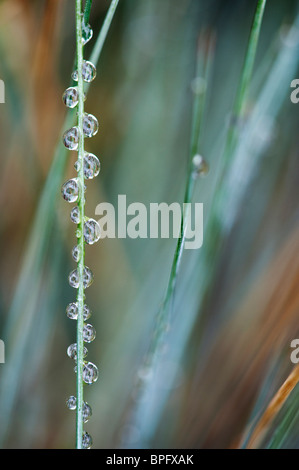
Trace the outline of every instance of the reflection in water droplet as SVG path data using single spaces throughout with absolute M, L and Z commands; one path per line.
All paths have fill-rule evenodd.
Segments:
M 83 18 L 82 25 L 82 42 L 84 46 L 88 41 L 90 41 L 93 35 L 93 31 L 90 25 L 85 23 Z
M 85 222 L 83 231 L 84 235 L 84 239 L 86 243 L 91 245 L 98 241 L 100 239 L 101 233 L 101 229 L 99 224 L 93 219 L 89 219 L 89 220 Z
M 95 65 L 88 61 L 83 61 L 82 72 L 82 76 L 84 81 L 89 82 L 93 81 L 95 79 L 96 75 L 96 70 Z M 72 78 L 74 81 L 78 81 L 78 72 L 77 70 L 72 73 Z
M 62 185 L 61 191 L 63 197 L 67 202 L 72 203 L 77 201 L 79 196 L 79 186 L 77 180 L 78 179 L 70 179 Z
M 75 320 L 79 319 L 78 318 L 78 304 L 77 302 L 73 302 L 68 305 L 66 309 L 66 313 L 68 317 L 69 318 Z M 89 307 L 85 304 L 84 305 L 83 317 L 84 321 L 88 320 L 91 316 L 91 311 Z
M 85 152 L 83 167 L 84 169 L 84 177 L 87 179 L 91 179 L 95 177 L 99 174 L 100 170 L 100 163 L 98 158 L 94 155 L 90 153 Z
M 84 325 L 83 332 L 83 341 L 88 343 L 92 342 L 95 339 L 96 335 L 96 331 L 94 327 L 90 324 L 86 324 L 88 325 Z
M 71 210 L 70 217 L 72 222 L 76 224 L 79 224 L 80 222 L 80 213 L 79 208 L 80 207 L 76 206 Z
M 84 288 L 88 288 L 92 283 L 94 279 L 92 271 L 87 267 L 84 267 L 83 278 L 83 282 Z
M 91 114 L 89 114 L 85 113 L 83 119 L 83 132 L 85 137 L 89 137 L 90 138 L 97 134 L 99 128 L 99 124 L 97 119 L 96 118 L 96 117 Z
M 72 256 L 74 260 L 74 261 L 78 263 L 80 259 L 80 249 L 77 245 L 73 247 L 72 252 Z
M 63 143 L 67 149 L 72 150 L 76 150 L 78 149 L 79 137 L 79 131 L 78 127 L 75 126 L 67 130 L 63 135 Z
M 74 396 L 70 396 L 66 402 L 67 407 L 71 410 L 75 410 L 76 408 L 76 397 Z
M 75 343 L 68 346 L 67 351 L 67 355 L 72 359 L 76 361 L 77 361 L 77 344 Z M 83 357 L 87 357 L 86 356 L 88 353 L 88 351 L 86 347 L 84 345 L 83 353 Z
M 85 402 L 83 404 L 83 411 L 82 409 L 83 419 L 84 423 L 85 423 L 89 420 L 92 415 L 92 409 L 90 405 Z
M 78 103 L 79 96 L 77 87 L 69 87 L 64 91 L 62 99 L 65 105 L 66 106 L 70 108 L 74 108 Z
M 92 439 L 90 435 L 85 431 L 83 432 L 82 441 L 82 447 L 85 449 L 89 449 L 92 445 Z
M 68 276 L 70 286 L 74 288 L 78 288 L 79 286 L 79 275 L 77 269 L 75 269 L 69 274 L 69 278 Z
M 98 369 L 93 363 L 89 362 L 83 365 L 83 381 L 88 384 L 91 384 L 97 381 L 98 377 Z

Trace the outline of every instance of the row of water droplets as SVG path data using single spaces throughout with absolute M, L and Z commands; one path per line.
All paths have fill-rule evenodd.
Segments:
M 92 138 L 98 131 L 99 127 L 98 120 L 92 114 L 84 113 L 83 120 L 83 136 L 80 136 L 80 130 L 77 125 L 67 130 L 63 135 L 63 142 L 66 148 L 72 151 L 78 151 L 80 137 L 85 138 Z M 84 243 L 91 245 L 99 240 L 101 233 L 100 226 L 94 219 L 85 217 L 84 221 L 81 221 L 80 210 L 77 205 L 72 208 L 70 215 L 71 220 L 75 225 L 83 224 L 83 231 Z M 81 164 L 83 164 L 83 173 L 86 180 L 95 178 L 100 173 L 100 163 L 98 158 L 91 153 L 85 151 L 82 162 L 78 159 L 74 166 L 77 172 L 81 172 Z M 81 188 L 81 182 L 79 178 L 71 178 L 62 185 L 62 195 L 65 200 L 70 203 L 77 203 L 84 194 L 86 187 Z M 96 338 L 96 332 L 94 327 L 86 321 L 91 317 L 91 309 L 84 303 L 83 319 L 84 323 L 83 330 L 83 342 L 90 343 Z M 83 366 L 82 379 L 87 384 L 91 384 L 97 381 L 98 377 L 98 367 L 91 362 L 84 361 Z M 66 89 L 62 98 L 65 105 L 69 108 L 76 108 L 79 102 L 79 94 L 78 87 L 73 86 Z M 84 82 L 89 82 L 93 81 L 96 75 L 96 68 L 91 62 L 83 60 L 82 77 Z M 84 289 L 88 288 L 93 282 L 93 272 L 86 266 L 83 267 L 83 285 Z M 92 37 L 93 33 L 91 27 L 85 23 L 82 18 L 82 41 L 84 46 Z M 75 269 L 70 272 L 68 280 L 71 287 L 78 289 L 80 284 L 79 269 Z M 69 304 L 66 309 L 67 317 L 73 320 L 78 320 L 78 301 Z M 82 244 L 79 243 L 72 248 L 72 256 L 75 262 L 79 264 L 82 254 Z M 92 414 L 92 410 L 89 404 L 83 402 L 82 414 L 84 424 L 88 421 Z M 92 437 L 85 431 L 83 431 L 82 440 L 82 447 L 87 449 L 91 447 L 92 443 Z M 67 349 L 67 355 L 77 363 L 77 344 L 73 343 Z M 70 410 L 76 410 L 77 406 L 77 400 L 75 396 L 70 396 L 66 402 L 67 406 Z M 76 83 L 78 80 L 78 69 L 72 73 L 72 78 Z M 82 235 L 82 230 L 77 229 L 76 235 L 79 241 Z M 88 351 L 84 345 L 83 355 L 85 359 L 87 355 Z M 74 369 L 77 374 L 77 364 Z

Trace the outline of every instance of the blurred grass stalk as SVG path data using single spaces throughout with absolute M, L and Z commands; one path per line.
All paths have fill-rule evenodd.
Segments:
M 26 353 L 26 349 L 31 339 L 30 332 L 33 323 L 39 313 L 38 308 L 38 298 L 42 283 L 40 273 L 43 269 L 48 251 L 49 243 L 57 222 L 53 208 L 53 203 L 58 197 L 63 174 L 67 160 L 67 151 L 61 143 L 61 139 L 59 139 L 49 174 L 42 190 L 29 236 L 12 303 L 4 330 L 3 338 L 6 345 L 6 353 L 7 361 L 3 370 L 0 388 L 0 414 L 1 418 L 0 437 L 1 447 L 8 435 L 14 403 L 18 394 L 28 359 Z M 90 59 L 95 65 L 98 63 L 107 34 L 117 7 L 119 0 L 112 0 L 99 34 Z M 75 118 L 74 113 L 71 109 L 67 113 L 63 129 L 71 128 Z
M 169 327 L 170 314 L 176 282 L 184 247 L 184 219 L 182 219 L 181 237 L 178 241 L 174 256 L 168 285 L 161 309 L 158 313 L 154 333 L 143 368 L 147 371 L 146 377 L 139 380 L 138 386 L 140 397 L 136 400 L 137 404 L 133 407 L 130 419 L 142 432 L 143 442 L 148 442 L 153 434 L 159 413 L 164 408 L 161 404 L 162 393 L 160 397 L 160 404 L 152 405 L 156 394 L 154 390 L 163 339 Z M 239 124 L 244 116 L 258 43 L 266 0 L 258 0 L 249 39 L 243 68 L 240 83 L 233 108 L 233 118 L 229 125 L 223 157 L 220 163 L 222 169 L 217 184 L 214 202 L 209 219 L 206 236 L 207 240 L 216 235 L 216 243 L 212 251 L 208 250 L 213 257 L 217 256 L 218 249 L 223 236 L 223 230 L 220 229 L 221 225 L 217 204 L 223 203 L 223 182 L 228 170 L 228 165 L 234 160 L 237 143 L 241 137 Z M 199 150 L 199 139 L 203 116 L 205 91 L 202 96 L 196 96 L 194 106 L 191 141 L 186 188 L 184 202 L 191 202 L 194 188 L 194 177 L 192 173 L 192 160 Z M 213 49 L 210 41 L 208 49 L 208 54 L 203 62 L 201 49 L 199 49 L 197 72 L 199 77 L 199 69 L 203 68 L 200 73 L 204 76 L 205 84 L 209 84 L 209 74 Z M 148 407 L 151 412 L 145 412 L 144 407 Z M 146 422 L 145 415 L 153 423 Z M 123 436 L 122 441 L 126 443 L 126 436 Z M 166 399 L 165 393 L 162 399 Z

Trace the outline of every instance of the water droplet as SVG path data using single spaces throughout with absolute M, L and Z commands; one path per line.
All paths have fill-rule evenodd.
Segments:
M 199 176 L 203 176 L 207 175 L 208 171 L 209 171 L 209 167 L 208 163 L 204 160 L 202 156 L 198 154 L 196 154 L 193 158 L 192 162 L 193 166 L 193 177 L 195 178 Z
M 90 41 L 93 35 L 93 31 L 90 25 L 89 24 L 85 24 L 84 19 L 82 22 L 82 41 L 83 45 Z
M 80 238 L 81 236 L 81 230 L 77 229 L 75 233 L 77 238 Z
M 80 163 L 78 160 L 74 163 L 74 167 L 77 172 L 81 171 L 80 170 L 80 166 L 81 167 Z
M 72 252 L 72 256 L 74 260 L 74 261 L 78 263 L 80 259 L 80 249 L 77 245 L 73 247 Z
M 84 267 L 83 278 L 83 282 L 84 288 L 88 288 L 92 283 L 94 279 L 92 271 L 87 267 Z
M 98 241 L 100 238 L 101 234 L 101 230 L 100 226 L 97 221 L 93 219 L 89 219 L 89 220 L 85 222 L 83 231 L 84 235 L 84 239 L 87 244 L 91 245 Z
M 76 206 L 71 210 L 70 214 L 70 218 L 73 223 L 78 224 L 80 223 L 80 213 L 79 208 L 80 207 Z
M 88 343 L 92 342 L 95 339 L 96 335 L 96 331 L 94 327 L 90 324 L 86 324 L 88 325 L 84 325 L 83 332 L 83 341 Z
M 83 274 L 83 284 L 84 288 L 87 288 L 92 284 L 93 280 L 93 274 L 91 270 L 87 267 L 84 267 Z M 69 279 L 69 283 L 71 287 L 78 288 L 80 283 L 79 274 L 78 270 L 76 269 L 70 272 L 68 279 Z
M 72 203 L 77 201 L 79 196 L 79 187 L 78 183 L 76 179 L 70 179 L 62 185 L 61 191 L 63 197 L 67 202 Z
M 76 361 L 77 361 L 77 344 L 75 343 L 68 346 L 67 351 L 67 355 L 72 359 Z M 86 347 L 84 345 L 83 353 L 83 357 L 87 357 L 86 356 L 88 353 L 88 351 Z
M 78 318 L 78 304 L 77 302 L 73 302 L 68 305 L 66 309 L 66 313 L 68 317 L 69 318 L 75 320 L 79 319 Z M 83 317 L 84 321 L 88 320 L 91 316 L 91 311 L 89 307 L 85 304 L 84 305 Z
M 92 409 L 90 405 L 85 402 L 83 404 L 82 415 L 83 413 L 83 420 L 85 424 L 88 420 L 89 420 L 92 415 Z
M 89 307 L 85 304 L 84 303 L 84 308 L 83 317 L 84 321 L 85 321 L 91 317 L 91 311 Z
M 96 156 L 91 153 L 85 152 L 83 168 L 84 168 L 84 177 L 87 179 L 92 179 L 98 175 L 100 171 L 100 164 L 99 160 Z
M 62 99 L 65 105 L 66 106 L 70 108 L 74 108 L 78 103 L 79 96 L 77 87 L 71 87 L 67 88 L 63 94 L 63 95 Z
M 84 430 L 82 437 L 82 447 L 85 449 L 89 449 L 92 445 L 92 439 L 90 435 L 85 431 Z
M 63 143 L 67 149 L 72 150 L 76 150 L 78 149 L 79 137 L 79 131 L 78 127 L 75 126 L 67 130 L 63 135 Z
M 83 61 L 82 72 L 82 76 L 84 81 L 89 82 L 93 81 L 95 79 L 96 75 L 96 70 L 95 65 L 88 61 Z M 72 78 L 74 81 L 78 81 L 78 72 L 77 70 L 72 73 Z
M 83 130 L 84 136 L 90 138 L 97 134 L 99 128 L 99 124 L 97 118 L 91 114 L 85 113 L 83 119 Z
M 75 410 L 76 408 L 76 397 L 74 396 L 70 396 L 66 402 L 67 407 L 71 410 Z
M 79 286 L 79 275 L 77 269 L 74 270 L 70 272 L 69 277 L 68 276 L 70 286 L 74 288 L 78 288 Z
M 83 381 L 88 384 L 91 384 L 97 381 L 99 372 L 98 373 L 98 369 L 93 363 L 89 362 L 83 365 Z

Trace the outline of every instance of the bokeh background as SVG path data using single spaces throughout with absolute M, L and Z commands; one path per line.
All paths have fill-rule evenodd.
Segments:
M 86 250 L 87 263 L 96 279 L 87 292 L 87 301 L 93 313 L 91 320 L 97 331 L 97 339 L 90 345 L 88 358 L 100 368 L 99 382 L 85 388 L 85 400 L 92 406 L 93 415 L 85 428 L 93 436 L 94 448 L 231 448 L 246 446 L 251 430 L 295 365 L 290 362 L 290 342 L 299 335 L 298 116 L 299 105 L 290 102 L 290 82 L 299 75 L 299 2 L 294 0 L 269 0 L 266 7 L 246 112 L 246 120 L 239 144 L 228 166 L 223 168 L 222 157 L 228 122 L 240 78 L 256 2 L 245 0 L 120 0 L 84 107 L 99 118 L 100 132 L 87 142 L 88 149 L 101 159 L 100 177 L 87 183 L 87 214 L 94 218 L 96 205 L 104 201 L 116 204 L 118 194 L 126 194 L 128 202 L 182 202 L 186 182 L 195 91 L 206 95 L 199 150 L 211 167 L 207 177 L 197 180 L 193 200 L 204 204 L 205 230 L 213 214 L 215 193 L 222 187 L 218 218 L 221 224 L 220 243 L 213 246 L 213 230 L 205 231 L 202 249 L 184 251 L 173 300 L 170 327 L 159 355 L 158 368 L 153 375 L 142 367 L 155 327 L 156 316 L 165 295 L 176 244 L 173 239 L 105 239 Z M 70 252 L 75 242 L 74 226 L 69 220 L 70 205 L 61 199 L 60 185 L 74 173 L 75 154 L 65 151 L 61 140 L 66 112 L 60 96 L 69 85 L 75 55 L 74 0 L 1 0 L 0 5 L 0 77 L 5 83 L 6 103 L 0 105 L 1 170 L 0 175 L 1 292 L 0 336 L 6 343 L 6 363 L 0 365 L 0 445 L 4 448 L 74 448 L 75 439 L 75 413 L 66 409 L 65 400 L 75 392 L 74 364 L 66 355 L 67 346 L 75 341 L 75 323 L 66 317 L 65 308 L 76 297 L 66 278 L 74 265 Z M 298 390 L 296 386 L 259 441 L 259 447 L 299 448 Z M 95 36 L 84 48 L 88 59 L 110 4 L 107 0 L 94 0 L 90 20 Z M 197 77 L 196 62 L 198 47 L 205 51 L 205 35 L 214 38 L 208 81 Z

